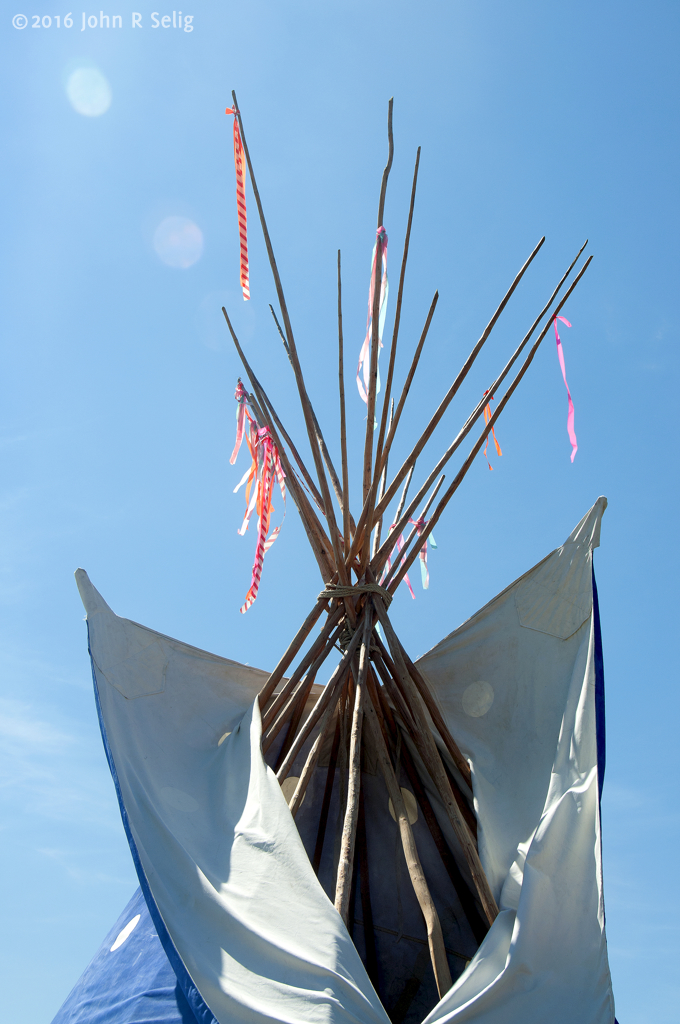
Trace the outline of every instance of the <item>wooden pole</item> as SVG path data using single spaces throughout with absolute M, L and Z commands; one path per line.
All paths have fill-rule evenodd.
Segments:
M 410 517 L 414 508 L 427 491 L 433 481 L 455 452 L 481 415 L 488 401 L 487 394 L 481 399 L 452 443 L 434 468 L 409 507 L 406 518 Z M 587 244 L 586 240 L 553 292 L 550 298 L 513 354 L 501 373 L 488 390 L 488 394 L 493 395 L 501 385 L 510 370 L 530 339 L 539 323 L 544 317 Z M 376 515 L 383 511 L 383 504 L 382 499 L 376 510 Z M 384 552 L 378 551 L 378 558 L 384 562 Z M 396 520 L 400 518 L 398 513 Z
M 357 833 L 358 863 L 360 879 L 360 890 L 363 926 L 366 954 L 366 970 L 375 990 L 378 991 L 378 962 L 370 890 L 369 866 L 367 844 L 364 790 L 361 788 L 359 796 L 359 811 Z
M 383 241 L 377 237 L 376 246 L 372 316 L 372 333 L 370 353 L 370 362 L 365 447 L 364 445 L 363 501 L 367 499 L 371 484 L 372 470 L 373 441 L 377 384 L 378 359 L 380 342 L 379 335 L 379 315 L 382 269 Z M 379 204 L 377 228 L 383 227 L 384 210 L 387 182 L 393 159 L 394 147 L 392 127 L 393 98 L 390 98 L 388 106 L 388 160 L 383 173 Z M 364 544 L 368 549 L 369 541 Z
M 248 399 L 252 409 L 257 415 L 258 423 L 267 426 L 278 449 L 283 470 L 288 483 L 288 488 L 298 511 L 309 540 L 318 562 L 322 577 L 325 583 L 335 580 L 338 575 L 334 568 L 334 557 L 331 543 L 310 503 L 304 490 L 294 473 L 286 452 L 270 420 L 266 418 L 252 393 Z
M 387 489 L 383 502 L 387 504 L 392 498 L 411 465 L 415 465 L 417 458 L 437 426 L 460 387 L 495 325 L 525 273 L 545 241 L 545 235 L 536 246 L 516 276 L 508 290 L 445 396 L 411 452 Z
M 349 582 L 344 561 L 340 556 L 336 519 L 321 456 L 315 433 L 311 404 L 306 388 L 298 356 L 283 290 L 250 157 L 245 134 L 242 117 L 235 92 L 232 91 L 233 102 L 239 122 L 240 131 L 254 195 L 258 209 L 266 247 L 275 283 L 277 294 L 286 332 L 291 360 L 295 376 L 316 471 L 326 513 L 336 566 L 341 583 L 346 586 Z
M 371 655 L 383 682 L 384 686 L 401 718 L 405 729 L 418 749 L 421 745 L 418 728 L 408 708 L 407 699 L 394 664 L 384 649 L 384 645 L 380 644 L 380 656 L 375 651 Z M 461 813 L 466 822 L 476 845 L 477 837 L 477 822 L 457 781 L 450 771 L 446 762 L 442 756 L 442 764 L 447 776 L 451 790 Z M 472 795 L 469 765 L 464 761 L 457 746 L 444 726 L 453 748 L 457 751 L 457 759 L 453 760 L 456 765 L 462 760 L 466 771 L 461 773 L 469 791 Z
M 321 652 L 323 659 L 330 653 L 336 640 L 334 631 L 340 622 L 343 614 L 342 608 L 336 606 L 329 615 L 321 631 L 281 691 L 275 695 L 273 702 L 268 708 L 262 703 L 262 722 L 263 730 L 267 729 L 295 688 L 302 677 Z
M 438 291 L 433 298 L 425 325 L 403 388 L 392 424 L 386 440 L 380 463 L 376 460 L 375 470 L 370 489 L 365 505 L 365 527 L 369 535 L 377 518 L 379 522 L 381 517 L 375 515 L 375 499 L 378 480 L 384 471 L 391 446 L 398 425 L 402 410 L 412 382 L 429 329 L 438 299 Z M 364 549 L 364 556 L 361 566 L 363 572 L 368 562 L 368 550 L 365 544 Z M 384 489 L 381 497 L 384 497 Z
M 350 743 L 349 776 L 347 806 L 342 834 L 340 858 L 337 874 L 335 897 L 335 906 L 346 925 L 348 921 L 349 901 L 353 871 L 356 830 L 359 807 L 359 796 L 361 784 L 361 743 L 366 684 L 366 675 L 369 664 L 369 653 L 373 621 L 372 610 L 368 607 L 364 614 L 363 628 L 359 661 Z
M 322 856 L 328 818 L 336 770 L 341 731 L 341 718 L 344 713 L 344 702 L 346 698 L 346 690 L 343 690 L 338 708 L 335 734 L 330 755 L 325 787 L 317 833 L 315 848 L 312 864 L 314 871 L 318 875 Z
M 387 691 L 392 695 L 399 692 L 392 681 L 392 689 L 387 685 L 376 688 L 378 699 L 381 703 L 383 718 L 390 733 L 390 742 L 396 746 L 398 736 L 401 732 L 400 758 L 412 786 L 414 795 L 419 805 L 453 885 L 477 942 L 481 943 L 488 930 L 489 926 L 480 916 L 473 896 L 459 869 L 452 851 L 449 847 L 428 797 L 412 755 L 398 724 L 395 720 L 386 696 Z M 374 654 L 371 655 L 385 683 L 388 678 L 384 663 L 380 669 Z M 407 731 L 412 735 L 413 731 L 412 725 L 406 724 Z M 400 715 L 405 722 L 402 711 Z M 374 690 L 370 690 L 372 698 Z M 454 788 L 454 794 L 458 797 Z
M 319 732 L 311 748 L 300 776 L 295 790 L 289 804 L 291 814 L 295 816 L 301 804 L 315 768 L 328 731 L 332 724 L 333 717 L 338 706 L 339 694 L 338 700 L 330 701 L 322 715 L 319 724 Z
M 399 331 L 406 267 L 409 249 L 421 148 L 418 147 L 414 171 L 407 225 L 401 264 L 399 284 L 395 312 L 395 317 L 385 389 L 378 440 L 376 446 L 376 465 L 381 460 L 386 428 L 387 407 L 390 400 L 396 356 L 398 335 Z
M 439 995 L 441 999 L 451 986 L 452 981 L 448 964 L 441 925 L 422 867 L 403 798 L 382 733 L 373 703 L 369 699 L 366 703 L 365 715 L 367 728 L 373 745 L 377 752 L 378 760 L 394 810 L 399 830 L 409 875 L 425 921 L 429 948 Z
M 274 767 L 274 772 L 276 772 L 283 762 L 292 744 L 308 699 L 315 681 L 316 676 L 312 672 L 308 672 L 304 684 L 297 696 L 293 708 L 285 738 L 278 753 L 276 763 Z M 263 754 L 265 749 L 263 742 Z
M 469 764 L 451 734 L 425 678 L 410 658 L 403 646 L 399 640 L 399 647 L 405 665 L 420 695 L 435 726 L 464 782 L 472 794 L 472 778 Z
M 386 464 L 391 447 L 411 384 L 415 374 L 438 300 L 440 294 L 436 291 L 429 309 L 427 318 L 408 373 L 406 378 L 393 420 L 386 438 L 379 465 L 376 463 L 376 473 L 381 472 Z
M 264 400 L 265 408 L 271 413 L 271 417 L 274 421 L 278 431 L 285 442 L 303 477 L 315 501 L 324 515 L 323 500 L 293 441 L 281 422 L 273 406 L 260 381 L 258 379 L 258 388 Z
M 439 792 L 451 824 L 460 843 L 487 918 L 492 924 L 498 913 L 498 908 L 481 864 L 474 840 L 457 804 L 444 769 L 417 691 L 406 668 L 401 653 L 400 646 L 380 598 L 373 598 L 372 603 L 386 636 L 399 679 L 408 697 L 408 703 L 416 723 L 419 752 Z
M 383 683 L 383 687 L 390 698 L 409 733 L 415 733 L 417 727 L 404 697 L 394 677 L 396 673 L 392 673 L 388 670 L 386 654 L 381 643 L 376 642 L 381 650 L 379 655 L 377 650 L 372 652 L 372 660 Z
M 347 560 L 349 555 L 351 540 L 350 533 L 349 482 L 346 425 L 346 412 L 344 378 L 344 351 L 342 309 L 341 250 L 338 250 L 337 269 L 338 309 L 338 365 L 339 387 L 340 421 L 342 488 L 343 537 L 344 545 L 343 556 Z
M 341 507 L 343 507 L 343 491 L 326 444 L 322 431 L 313 408 L 311 410 L 318 444 L 323 458 L 327 468 L 336 497 Z M 289 347 L 272 305 L 269 305 L 270 310 L 290 363 L 292 364 Z M 318 494 L 315 487 L 314 491 Z
M 286 701 L 274 720 L 270 716 L 268 720 L 268 730 L 262 741 L 263 752 L 267 751 L 285 723 L 293 716 L 303 693 L 308 693 L 318 672 L 341 634 L 343 627 L 342 624 L 334 631 L 326 645 L 316 656 L 304 678 L 298 681 L 297 677 L 300 670 L 296 670 L 296 684 Z M 290 744 L 286 744 L 286 755 L 290 748 Z M 278 710 L 274 709 L 272 715 Z M 294 733 L 290 735 L 291 741 Z
M 397 569 L 400 560 L 418 532 L 418 528 L 415 524 L 412 530 L 399 553 L 400 557 L 391 567 L 383 581 L 382 585 L 386 587 Z M 446 475 L 442 474 L 427 501 L 417 521 L 418 522 L 423 521 L 443 483 Z M 422 548 L 422 543 L 418 548 L 419 552 Z
M 375 522 L 372 550 L 372 555 L 375 555 L 380 545 L 380 541 L 382 525 L 382 517 Z M 380 483 L 378 493 L 378 501 L 383 495 L 385 490 L 387 469 L 388 464 L 386 459 L 380 478 Z M 394 400 L 392 399 L 390 403 L 390 414 L 389 423 L 391 424 L 394 412 Z
M 279 451 L 284 471 L 288 479 L 288 486 L 297 506 L 314 552 L 320 547 L 324 552 L 331 547 L 331 543 L 326 536 L 303 491 L 298 487 L 285 451 L 281 443 L 273 424 L 269 421 L 268 426 Z M 266 404 L 258 381 L 241 347 L 225 308 L 221 307 L 233 341 L 252 387 L 262 403 Z M 328 575 L 333 573 L 332 565 L 328 563 L 322 570 L 322 575 L 326 582 Z M 261 425 L 264 426 L 266 422 L 262 410 L 260 410 Z M 314 543 L 311 538 L 312 533 L 316 539 Z
M 276 687 L 279 683 L 298 652 L 304 643 L 312 629 L 324 611 L 328 611 L 329 604 L 326 599 L 318 600 L 298 630 L 296 634 L 259 693 L 259 700 L 260 708 L 263 709 L 273 694 Z
M 347 562 L 348 566 L 361 546 L 365 521 L 365 517 L 364 513 L 368 511 L 366 505 L 360 517 Z M 414 471 L 415 465 L 410 468 L 405 481 L 395 520 L 395 524 L 399 519 Z M 389 537 L 392 532 L 392 525 L 388 531 L 388 536 L 379 549 L 377 555 L 372 559 L 371 566 L 373 566 L 377 557 L 383 552 L 388 544 Z M 380 505 L 381 510 L 375 509 L 375 518 L 383 514 L 386 507 L 385 503 L 381 500 Z M 389 545 L 388 552 L 391 551 L 393 545 Z
M 454 480 L 441 499 L 420 539 L 424 542 L 432 531 L 446 506 L 464 478 L 474 459 L 483 445 L 486 437 L 491 431 L 532 361 L 542 341 L 553 322 L 577 285 L 594 257 L 590 256 L 561 301 L 550 316 L 543 330 L 532 347 L 521 368 L 498 405 L 493 415 L 480 436 Z M 417 555 L 417 550 L 409 554 L 388 588 L 393 593 Z
M 277 779 L 281 782 L 286 778 L 295 760 L 311 732 L 325 710 L 328 704 L 337 693 L 344 678 L 345 672 L 359 644 L 361 637 L 361 630 L 357 628 L 350 642 L 344 655 L 318 699 L 316 704 L 296 738 L 284 762 L 277 773 Z
M 475 938 L 480 945 L 489 929 L 489 924 L 483 920 L 479 914 L 474 898 L 457 864 L 454 856 L 448 845 L 419 775 L 408 746 L 404 740 L 401 750 L 402 762 L 415 796 L 436 846 Z

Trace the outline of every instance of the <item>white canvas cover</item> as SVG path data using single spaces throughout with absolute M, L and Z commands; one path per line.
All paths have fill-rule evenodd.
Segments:
M 104 736 L 140 881 L 171 960 L 200 1020 L 231 1024 L 389 1021 L 348 933 L 317 880 L 276 779 L 262 758 L 256 695 L 267 674 L 197 650 L 114 615 L 80 569 L 76 577 L 87 613 L 92 659 Z M 426 1019 L 430 1022 L 468 1021 L 509 1024 L 613 1024 L 614 1012 L 606 950 L 601 875 L 591 562 L 606 501 L 601 498 L 561 546 L 420 660 L 456 739 L 472 763 L 480 856 L 502 911 L 467 970 Z

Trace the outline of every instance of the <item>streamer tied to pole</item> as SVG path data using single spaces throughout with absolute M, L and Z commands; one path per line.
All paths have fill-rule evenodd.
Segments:
M 429 540 L 431 547 L 436 549 L 437 545 L 431 533 L 420 548 L 419 555 L 422 585 L 425 590 L 429 588 L 429 571 L 427 563 L 427 545 Z M 418 539 L 430 520 L 422 518 L 415 520 L 410 518 L 408 522 L 416 527 Z M 398 555 L 406 544 L 402 533 L 394 544 Z M 391 553 L 387 560 L 385 568 L 381 578 L 381 584 L 389 572 L 392 564 Z M 403 580 L 408 588 L 411 596 L 415 601 L 415 594 L 407 573 Z M 396 524 L 391 524 L 389 534 L 394 530 Z
M 573 463 L 578 448 L 574 425 L 574 406 L 567 381 L 564 354 L 557 326 L 557 320 L 561 321 L 568 327 L 572 327 L 571 323 L 561 316 L 554 316 L 554 328 L 555 332 L 558 357 L 568 397 L 568 408 L 567 429 L 569 438 L 572 446 L 571 461 Z
M 398 538 L 386 562 L 385 568 L 380 581 L 381 584 L 388 574 L 392 565 L 392 554 L 396 547 L 397 555 L 401 552 L 405 544 L 402 532 Z M 413 599 L 415 599 L 415 595 L 407 572 L 402 580 L 406 584 Z M 396 522 L 389 527 L 389 535 L 391 535 L 396 526 Z M 401 563 L 402 565 L 405 559 L 402 559 Z
M 258 519 L 257 543 L 250 587 L 240 612 L 245 613 L 256 600 L 261 580 L 264 556 L 278 537 L 283 522 L 269 533 L 273 503 L 273 495 L 277 481 L 281 492 L 284 508 L 284 520 L 286 495 L 285 478 L 278 450 L 267 426 L 260 428 L 246 408 L 247 395 L 239 379 L 235 395 L 238 404 L 236 444 L 230 462 L 234 463 L 244 436 L 251 456 L 251 465 L 235 489 L 234 494 L 246 483 L 246 513 L 238 534 L 244 535 L 248 528 L 253 512 L 257 511 Z
M 436 549 L 437 545 L 432 533 L 430 533 L 429 538 L 426 538 L 424 543 L 421 547 L 419 553 L 422 586 L 425 591 L 429 588 L 429 571 L 427 561 L 427 551 L 428 539 L 432 548 Z M 417 536 L 420 538 L 429 521 L 423 518 L 417 520 L 409 519 L 409 523 L 413 525 L 417 528 Z
M 225 114 L 234 116 L 233 130 L 234 148 L 234 156 L 236 176 L 236 187 L 237 209 L 240 244 L 240 283 L 242 288 L 244 300 L 250 300 L 247 230 L 245 179 L 246 162 L 243 144 L 239 129 L 238 112 L 236 108 L 226 108 Z
M 358 391 L 364 403 L 368 404 L 368 394 L 370 378 L 370 353 L 372 330 L 373 307 L 375 290 L 376 264 L 379 248 L 381 261 L 381 276 L 378 333 L 379 348 L 382 348 L 382 338 L 386 315 L 389 288 L 387 274 L 387 249 L 388 239 L 386 229 L 382 226 L 377 229 L 377 237 L 372 256 L 371 273 L 369 292 L 367 325 L 365 338 L 360 353 L 356 376 Z M 378 374 L 376 394 L 380 392 L 380 379 Z
M 490 402 L 494 400 L 494 396 L 492 394 L 484 409 L 484 417 L 485 423 L 489 423 L 492 417 Z M 502 455 L 502 451 L 496 437 L 494 427 L 492 426 L 491 431 L 497 454 L 500 458 Z M 491 472 L 493 469 L 488 459 L 487 453 L 489 442 L 489 438 L 487 433 L 484 455 L 489 469 Z M 485 396 L 489 394 L 488 390 L 484 392 Z

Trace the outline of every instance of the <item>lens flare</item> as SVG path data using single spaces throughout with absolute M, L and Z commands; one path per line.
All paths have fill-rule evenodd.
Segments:
M 184 269 L 190 267 L 200 259 L 203 249 L 203 234 L 196 224 L 188 218 L 176 216 L 172 216 L 163 220 L 156 229 L 154 236 L 154 248 L 160 259 L 169 266 Z
M 111 104 L 112 96 L 111 88 L 106 78 L 98 69 L 91 67 L 83 67 L 75 70 L 69 75 L 66 86 L 67 96 L 74 109 L 83 116 L 94 117 L 100 116 L 108 110 Z

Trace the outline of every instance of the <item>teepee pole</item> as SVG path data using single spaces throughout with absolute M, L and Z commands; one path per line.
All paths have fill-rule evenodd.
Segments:
M 420 728 L 410 710 L 409 693 L 403 683 L 399 673 L 381 641 L 377 641 L 379 656 L 374 655 L 374 661 L 387 691 L 400 715 L 407 731 L 420 752 L 422 741 L 420 737 Z M 472 785 L 470 767 L 449 732 L 423 679 L 418 672 L 419 679 L 423 685 L 423 690 L 416 684 L 426 707 L 468 789 L 472 794 Z M 455 779 L 448 770 L 446 763 L 437 749 L 445 773 L 448 778 L 449 786 L 476 843 L 476 827 L 469 813 L 466 800 Z M 400 644 L 401 654 L 408 671 L 415 668 Z M 428 756 L 426 751 L 422 756 L 425 764 Z M 411 678 L 415 684 L 415 675 L 411 672 Z M 446 794 L 448 799 L 448 788 Z
M 285 737 L 280 748 L 274 770 L 276 772 L 285 758 L 295 737 L 309 697 L 316 679 L 316 673 L 310 670 L 305 678 L 304 686 L 300 688 L 296 698 L 293 702 L 293 707 Z
M 517 286 L 546 239 L 544 235 L 520 270 L 481 336 L 422 434 L 389 486 L 376 512 L 377 517 L 383 513 L 409 469 L 414 466 L 417 459 L 452 401 Z M 364 530 L 373 516 L 373 491 L 366 495 L 363 508 L 357 524 L 356 536 L 350 552 L 350 560 L 354 556 L 360 544 L 365 542 Z
M 408 731 L 412 733 L 416 732 L 416 726 L 408 706 L 392 674 L 388 668 L 385 658 L 385 653 L 381 647 L 380 651 L 372 651 L 372 660 L 383 683 L 383 688 L 392 701 L 396 710 Z
M 408 744 L 403 737 L 403 732 L 395 720 L 387 698 L 387 692 L 393 697 L 394 692 L 400 693 L 397 688 L 386 685 L 377 689 L 383 716 L 389 732 L 391 745 L 396 747 L 398 731 L 402 733 L 402 741 L 400 745 L 400 759 L 411 784 L 414 795 L 419 805 L 444 865 L 446 869 L 477 942 L 481 943 L 488 930 L 489 926 L 480 916 L 473 896 L 457 865 L 454 855 L 449 847 L 435 814 L 422 782 Z M 389 677 L 384 665 L 380 668 L 378 661 L 373 657 L 384 683 Z M 413 728 L 407 724 L 407 731 L 412 734 Z M 404 719 L 403 713 L 399 709 L 400 716 Z
M 543 236 L 517 274 L 512 283 L 454 381 L 417 442 L 389 486 L 383 500 L 386 505 L 392 498 L 411 465 L 413 465 L 442 418 L 466 377 L 503 311 L 528 268 L 544 243 L 546 237 Z
M 338 699 L 330 702 L 327 706 L 320 720 L 318 734 L 310 750 L 289 805 L 290 813 L 295 816 L 301 804 L 308 785 L 315 769 L 327 734 L 332 724 L 333 718 L 339 703 L 340 693 Z
M 387 424 L 387 408 L 390 400 L 396 356 L 398 336 L 399 332 L 405 275 L 409 249 L 421 149 L 419 145 L 417 152 L 413 178 L 408 218 L 401 264 L 399 283 L 395 312 L 395 316 L 385 388 L 379 433 L 376 448 L 375 462 L 377 466 L 381 459 Z
M 341 486 L 329 452 L 320 426 L 313 408 L 311 409 L 315 431 L 319 448 L 327 468 L 336 497 L 341 508 L 343 504 L 343 490 Z M 293 365 L 288 344 L 272 305 L 269 305 L 270 310 L 290 363 Z
M 276 695 L 272 703 L 268 708 L 263 702 L 262 707 L 262 722 L 263 730 L 266 730 L 296 687 L 302 677 L 316 659 L 321 656 L 324 661 L 336 641 L 336 636 L 343 613 L 342 609 L 336 606 L 330 613 L 327 620 L 318 636 L 280 692 Z
M 393 807 L 399 830 L 409 875 L 425 921 L 429 948 L 439 995 L 441 999 L 451 986 L 452 981 L 448 964 L 441 925 L 423 870 L 401 791 L 378 720 L 377 713 L 370 699 L 366 704 L 365 716 L 367 728 L 374 748 L 377 752 L 378 760 Z
M 411 386 L 429 330 L 439 297 L 438 291 L 436 291 L 432 301 L 420 339 L 415 351 L 409 371 L 405 380 L 393 420 L 388 431 L 380 461 L 380 463 L 376 462 L 376 475 L 386 465 L 391 446 L 398 427 L 403 408 Z
M 414 525 L 412 530 L 398 554 L 398 555 L 382 583 L 383 586 L 387 587 L 389 582 L 394 575 L 401 561 L 414 538 L 418 532 L 418 527 Z M 424 520 L 445 479 L 445 474 L 442 474 L 425 504 L 417 521 Z M 422 550 L 422 545 L 419 545 L 418 551 Z
M 270 419 L 264 416 L 264 411 L 259 409 L 260 426 L 267 425 L 277 446 L 284 471 L 288 480 L 289 488 L 297 507 L 315 553 L 319 547 L 325 553 L 331 547 L 331 543 L 326 536 L 303 491 L 298 487 L 285 450 L 281 443 L 276 430 Z M 267 406 L 259 383 L 241 347 L 225 308 L 221 308 L 235 346 L 251 385 L 262 405 Z M 317 556 L 324 580 L 333 575 L 332 562 L 322 568 L 322 564 Z M 315 543 L 311 538 L 310 533 L 315 535 Z
M 404 483 L 395 518 L 395 523 L 399 521 L 406 499 L 406 498 L 415 467 L 411 467 Z M 376 564 L 376 557 L 377 553 L 384 551 L 387 546 L 388 553 L 393 550 L 394 544 L 388 546 L 388 540 L 394 529 L 394 523 L 388 528 L 388 535 L 382 547 L 378 544 L 378 551 L 372 555 L 371 567 Z M 387 462 L 384 467 L 387 468 Z M 368 570 L 373 572 L 372 568 Z M 382 521 L 382 518 L 377 521 Z
M 299 512 L 300 517 L 317 560 L 322 577 L 326 583 L 334 578 L 333 555 L 330 543 L 302 487 L 294 474 L 285 450 L 271 421 L 265 415 L 254 395 L 250 393 L 248 401 L 260 426 L 267 426 L 278 450 L 285 476 L 288 481 L 288 488 Z M 253 386 L 257 389 L 257 383 Z
M 380 545 L 381 532 L 382 526 L 382 516 L 374 522 L 374 532 L 372 546 L 372 557 L 374 557 Z M 385 490 L 388 460 L 386 458 L 380 478 L 380 482 L 378 492 L 378 501 L 383 495 Z M 390 408 L 389 425 L 392 421 L 394 412 L 394 399 L 390 400 Z
M 418 493 L 414 498 L 405 517 L 410 517 L 417 504 L 427 491 L 433 481 L 455 452 L 481 415 L 489 399 L 484 395 L 468 418 L 456 437 L 432 471 Z M 587 244 L 586 240 L 527 333 L 509 360 L 501 373 L 488 390 L 488 394 L 494 395 L 505 379 L 517 359 L 526 346 L 537 327 L 549 309 Z M 379 550 L 377 559 L 384 561 L 386 557 L 385 552 Z M 383 511 L 381 501 L 375 514 Z M 377 563 L 373 559 L 374 571 Z M 397 522 L 401 518 L 397 514 L 396 518 Z
M 454 740 L 426 681 L 415 664 L 411 660 L 403 645 L 399 641 L 399 648 L 405 665 L 449 754 L 468 788 L 472 791 L 472 781 L 469 763 Z
M 380 462 L 376 461 L 375 470 L 366 506 L 366 529 L 369 535 L 376 521 L 380 521 L 382 516 L 378 515 L 375 509 L 375 496 L 378 481 L 385 471 L 391 446 L 412 381 L 416 371 L 438 300 L 438 292 L 436 292 L 432 301 L 424 327 L 417 347 L 388 433 Z M 383 500 L 385 489 L 383 484 L 378 500 L 384 506 Z M 364 572 L 368 558 L 361 565 Z
M 282 656 L 259 693 L 259 700 L 260 708 L 264 708 L 273 694 L 276 687 L 282 679 L 285 673 L 309 635 L 314 626 L 323 613 L 329 609 L 329 602 L 325 599 L 319 599 L 314 606 L 298 630 L 295 636 Z
M 323 849 L 335 777 L 341 733 L 341 717 L 344 713 L 344 705 L 346 698 L 346 690 L 343 690 L 337 709 L 336 729 L 330 754 L 323 799 L 322 803 L 312 864 L 314 871 L 318 875 Z
M 355 683 L 355 697 L 350 742 L 349 774 L 347 803 L 341 841 L 340 861 L 338 866 L 334 904 L 346 925 L 347 924 L 354 863 L 355 844 L 361 782 L 361 744 L 366 685 L 366 676 L 369 665 L 369 652 L 373 622 L 372 608 L 367 607 L 364 614 L 359 661 L 359 667 Z
M 464 478 L 475 458 L 521 380 L 528 369 L 544 337 L 592 261 L 594 256 L 590 256 L 561 301 L 550 315 L 547 322 L 513 381 L 498 405 L 494 413 L 450 486 L 441 499 L 420 538 L 423 543 L 429 536 L 448 503 Z M 388 589 L 393 593 L 407 572 L 418 553 L 416 549 L 406 556 L 406 560 L 392 581 Z
M 346 426 L 346 411 L 344 377 L 344 351 L 342 307 L 341 252 L 338 248 L 337 267 L 338 316 L 338 362 L 341 452 L 342 486 L 343 542 L 343 555 L 346 561 L 349 555 L 351 540 L 350 531 L 352 522 L 349 505 L 349 481 Z
M 323 507 L 323 500 L 306 467 L 292 439 L 281 423 L 270 399 L 260 384 L 259 388 L 264 404 L 263 412 L 268 412 L 287 448 L 298 467 L 307 486 L 319 510 L 325 515 L 325 511 Z
M 378 360 L 380 344 L 379 331 L 379 318 L 382 266 L 383 242 L 376 238 L 376 247 L 372 317 L 372 333 L 370 353 L 369 385 L 367 399 L 367 413 L 363 473 L 363 500 L 366 504 L 371 489 L 373 446 L 378 369 Z M 384 210 L 387 183 L 393 159 L 394 149 L 392 126 L 393 98 L 390 98 L 388 106 L 388 160 L 382 175 L 377 225 L 378 229 L 383 226 Z M 367 564 L 370 551 L 370 525 L 364 540 L 365 560 Z M 369 507 L 368 521 L 370 522 L 372 511 Z
M 296 734 L 304 707 L 317 675 L 323 663 L 324 657 L 323 652 L 315 661 L 298 685 L 284 707 L 270 726 L 267 732 L 263 737 L 262 745 L 263 753 L 266 753 L 285 724 L 289 722 L 290 724 L 286 739 L 279 754 L 275 770 L 277 773 L 290 749 Z
M 291 360 L 295 376 L 310 444 L 327 518 L 336 567 L 342 584 L 347 586 L 348 578 L 344 561 L 340 556 L 337 526 L 332 502 L 314 427 L 314 420 L 312 407 L 306 388 L 298 356 L 283 290 L 250 157 L 243 125 L 243 121 L 234 90 L 232 93 L 233 101 L 239 122 L 240 131 L 254 195 L 256 200 L 267 251 L 274 279 L 287 337 Z
M 390 696 L 403 723 L 403 728 L 419 751 L 419 730 L 407 708 L 406 698 L 402 690 L 396 670 L 392 671 L 388 666 L 394 667 L 389 656 L 381 650 L 381 657 L 372 652 L 372 659 L 379 673 L 384 685 L 380 692 L 384 692 Z M 467 824 L 474 841 L 477 842 L 477 824 L 474 815 L 470 810 L 468 802 L 446 761 L 440 754 L 443 767 L 448 779 L 451 790 L 461 813 Z M 463 773 L 466 778 L 470 777 L 468 768 L 467 775 Z M 472 786 L 468 785 L 468 789 L 472 794 Z
M 418 750 L 439 792 L 450 822 L 460 843 L 483 907 L 489 922 L 493 923 L 498 913 L 498 908 L 481 864 L 474 840 L 457 804 L 428 723 L 420 697 L 404 663 L 399 644 L 381 600 L 377 597 L 372 602 L 388 641 L 397 673 L 408 698 L 408 702 L 416 721 Z
M 338 694 L 345 675 L 345 671 L 353 658 L 362 636 L 362 631 L 357 628 L 340 662 L 336 667 L 329 681 L 324 688 L 316 704 L 296 738 L 282 765 L 276 773 L 279 783 L 284 781 L 300 751 L 331 700 Z
M 489 924 L 483 920 L 479 913 L 473 896 L 457 864 L 454 856 L 447 843 L 417 770 L 407 743 L 403 741 L 401 749 L 402 762 L 416 799 L 420 807 L 441 859 L 460 902 L 464 913 L 477 942 L 481 943 L 489 929 Z
M 303 679 L 300 667 L 295 674 L 295 685 L 291 692 L 287 687 L 288 695 L 283 707 L 278 706 L 271 711 L 271 717 L 265 716 L 267 720 L 267 732 L 264 736 L 265 727 L 263 723 L 263 752 L 267 751 L 283 726 L 295 713 L 302 694 L 311 690 L 311 686 L 321 667 L 344 629 L 344 625 L 340 624 L 333 632 L 325 647 L 317 654 Z M 289 733 L 289 737 L 292 741 L 294 733 Z M 286 754 L 290 745 L 286 744 Z
M 363 928 L 366 952 L 366 970 L 374 987 L 378 992 L 378 961 L 371 900 L 369 870 L 364 792 L 362 787 L 359 797 L 359 813 L 357 829 L 357 846 Z

